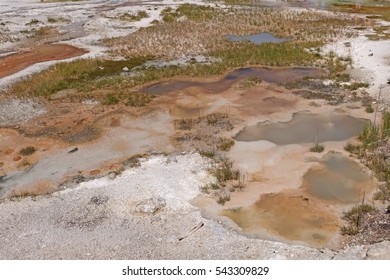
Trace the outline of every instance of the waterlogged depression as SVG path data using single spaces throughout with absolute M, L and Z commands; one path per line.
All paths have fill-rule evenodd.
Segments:
M 297 144 L 332 141 L 342 141 L 358 135 L 362 129 L 364 124 L 368 122 L 368 120 L 360 119 L 347 115 L 334 113 L 314 114 L 302 113 L 295 113 L 291 121 L 285 122 L 268 122 L 246 127 L 235 136 L 235 141 L 243 141 L 247 142 L 263 140 L 269 141 L 278 145 Z

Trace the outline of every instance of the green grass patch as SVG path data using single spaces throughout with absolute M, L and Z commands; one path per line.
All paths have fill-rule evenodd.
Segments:
M 179 6 L 176 10 L 170 7 L 165 8 L 161 13 L 162 18 L 164 22 L 175 22 L 178 18 L 183 17 L 190 20 L 197 21 L 204 21 L 211 20 L 215 13 L 215 8 L 208 6 L 204 6 L 189 4 L 184 4 Z
M 310 148 L 310 152 L 314 152 L 321 153 L 324 151 L 325 147 L 324 145 L 320 144 L 318 144 L 318 143 L 314 145 Z
M 382 114 L 382 136 L 383 138 L 388 137 L 390 136 L 390 112 L 386 111 L 385 110 Z
M 346 142 L 348 143 L 344 146 L 344 150 L 348 151 L 349 152 L 354 154 L 358 154 L 361 148 L 361 145 L 359 144 L 354 144 L 350 142 Z
M 116 93 L 109 93 L 105 95 L 102 101 L 102 104 L 107 105 L 114 105 L 119 103 L 122 102 L 127 106 L 136 107 L 142 107 L 148 104 L 154 97 L 154 96 L 149 94 L 136 92 L 118 92 Z
M 28 25 L 35 25 L 41 22 L 37 19 L 33 19 L 29 22 L 25 24 Z
M 355 206 L 348 211 L 344 213 L 343 218 L 347 221 L 348 225 L 343 225 L 340 229 L 342 234 L 345 235 L 354 235 L 358 233 L 360 228 L 362 219 L 364 215 L 371 212 L 376 210 L 377 209 L 373 206 L 368 204 L 362 204 L 358 206 Z
M 217 145 L 217 149 L 223 151 L 228 151 L 234 146 L 235 142 L 233 139 L 224 137 L 220 137 L 219 142 Z
M 378 191 L 374 194 L 374 198 L 375 200 L 386 201 L 390 201 L 390 186 L 389 182 L 386 182 L 386 184 L 379 186 L 379 187 Z
M 344 88 L 350 90 L 356 90 L 360 88 L 365 88 L 369 87 L 369 84 L 368 83 L 360 82 L 354 82 L 349 85 L 344 85 Z
M 118 86 L 126 78 L 119 76 L 125 66 L 129 69 L 143 64 L 148 59 L 143 57 L 129 59 L 124 61 L 117 61 L 94 59 L 81 59 L 70 62 L 62 63 L 57 64 L 51 67 L 46 71 L 36 74 L 31 77 L 13 85 L 8 92 L 13 95 L 33 97 L 38 96 L 49 97 L 58 91 L 68 89 L 74 89 L 78 91 L 85 92 L 91 91 L 95 89 L 106 88 L 112 86 Z
M 244 42 L 231 42 L 231 46 L 226 49 L 222 49 L 211 53 L 211 55 L 222 59 L 223 65 L 227 68 L 241 67 L 247 65 L 282 66 L 303 65 L 312 65 L 317 59 L 315 55 L 306 51 L 305 48 L 316 46 L 320 42 L 306 43 L 286 42 L 277 44 L 269 43 L 258 45 L 248 42 L 242 41 Z
M 145 11 L 138 11 L 138 13 L 134 15 L 135 14 L 125 13 L 119 16 L 119 19 L 125 21 L 139 21 L 144 18 L 148 18 L 149 16 L 147 12 Z
M 262 80 L 260 78 L 256 77 L 249 77 L 244 79 L 239 82 L 239 88 L 246 89 L 246 88 L 250 88 L 254 86 L 258 85 L 262 83 Z
M 379 142 L 381 139 L 381 132 L 379 126 L 375 125 L 372 123 L 365 123 L 363 127 L 362 131 L 358 137 L 358 138 L 362 143 L 364 149 L 372 149 L 376 148 L 379 144 Z
M 69 22 L 69 20 L 65 18 L 61 17 L 48 17 L 47 20 L 48 23 L 66 22 Z
M 365 112 L 368 113 L 373 113 L 374 112 L 374 108 L 373 108 L 372 104 L 368 104 L 365 108 Z
M 236 180 L 238 177 L 238 172 L 232 169 L 232 163 L 228 162 L 222 162 L 220 166 L 214 170 L 213 170 L 212 174 L 217 178 L 218 182 L 225 182 L 231 180 Z

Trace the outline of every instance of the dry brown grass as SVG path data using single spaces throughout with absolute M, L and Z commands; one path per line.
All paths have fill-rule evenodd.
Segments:
M 363 26 L 368 23 L 362 19 L 346 17 L 342 18 L 334 15 L 315 12 L 290 11 L 277 9 L 269 9 L 257 7 L 251 7 L 241 8 L 234 7 L 225 10 L 215 9 L 204 13 L 213 13 L 213 17 L 193 17 L 189 19 L 159 23 L 150 27 L 141 29 L 137 32 L 125 37 L 106 40 L 106 44 L 113 48 L 115 54 L 128 57 L 150 55 L 169 59 L 183 55 L 203 54 L 231 47 L 235 44 L 228 41 L 224 36 L 229 34 L 242 35 L 263 32 L 270 32 L 282 37 L 290 38 L 296 42 L 322 41 L 342 35 L 352 35 L 344 27 L 358 25 Z
M 334 4 L 333 6 L 333 10 L 344 12 L 353 13 L 366 14 L 371 15 L 367 17 L 370 18 L 377 18 L 382 19 L 386 21 L 390 21 L 390 7 L 374 6 L 359 6 L 352 4 Z

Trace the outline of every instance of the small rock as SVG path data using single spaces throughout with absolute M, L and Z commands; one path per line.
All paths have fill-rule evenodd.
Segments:
M 128 67 L 124 67 L 123 66 L 122 71 L 127 72 L 129 71 Z
M 268 259 L 269 260 L 286 260 L 288 259 L 285 255 L 273 253 L 273 255 L 272 253 Z
M 135 207 L 135 212 L 143 213 L 148 214 L 153 214 L 157 212 L 159 210 L 166 206 L 166 202 L 164 198 L 158 197 L 154 198 L 151 198 L 143 200 L 137 203 L 137 204 Z
M 90 202 L 91 204 L 100 205 L 105 204 L 109 199 L 109 197 L 108 196 L 104 196 L 98 195 L 99 196 L 95 196 L 91 198 Z
M 367 249 L 362 245 L 357 245 L 359 246 L 348 247 L 342 251 L 337 253 L 334 258 L 336 260 L 363 260 L 366 256 Z
M 77 147 L 69 151 L 67 152 L 69 153 L 73 153 L 79 150 L 78 149 Z
M 390 260 L 390 241 L 382 241 L 384 242 L 377 243 L 370 246 L 367 252 L 367 259 L 376 260 Z

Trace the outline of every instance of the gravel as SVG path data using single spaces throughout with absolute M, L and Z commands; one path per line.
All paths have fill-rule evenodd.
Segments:
M 0 127 L 12 126 L 19 125 L 25 123 L 33 118 L 46 113 L 46 107 L 42 104 L 32 100 L 28 99 L 12 99 L 8 100 L 0 100 Z

